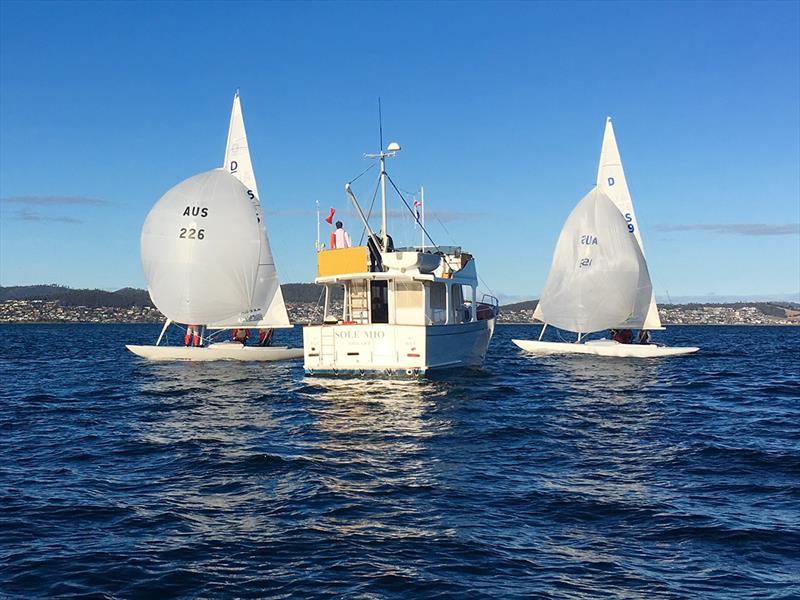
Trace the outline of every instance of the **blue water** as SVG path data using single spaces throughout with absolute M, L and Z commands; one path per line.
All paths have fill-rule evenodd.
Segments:
M 424 598 L 797 598 L 800 586 L 800 328 L 672 327 L 660 340 L 702 346 L 700 354 L 651 362 L 586 357 L 530 358 L 510 344 L 511 337 L 532 337 L 533 327 L 498 326 L 484 371 L 466 376 L 420 381 L 325 380 L 304 378 L 301 364 L 151 364 L 126 353 L 122 343 L 151 343 L 159 326 L 28 325 L 0 327 L 0 597 L 137 597 Z M 286 335 L 300 343 L 298 330 Z

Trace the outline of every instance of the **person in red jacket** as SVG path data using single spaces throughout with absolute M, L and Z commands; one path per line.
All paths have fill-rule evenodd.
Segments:
M 629 329 L 624 329 L 620 330 L 612 330 L 613 334 L 612 340 L 622 344 L 628 344 L 632 343 L 633 337 L 632 331 Z
M 274 330 L 270 328 L 271 329 L 259 329 L 259 346 L 265 347 L 271 345 L 272 338 L 273 336 Z
M 233 341 L 241 343 L 245 346 L 249 337 L 249 329 L 234 329 L 232 332 L 232 337 Z

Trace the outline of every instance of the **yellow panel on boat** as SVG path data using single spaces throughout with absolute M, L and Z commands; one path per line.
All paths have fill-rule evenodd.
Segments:
M 317 277 L 325 277 L 351 273 L 358 273 L 367 272 L 369 267 L 368 262 L 368 250 L 367 246 L 359 246 L 355 247 L 335 249 L 322 251 L 318 252 L 318 266 Z

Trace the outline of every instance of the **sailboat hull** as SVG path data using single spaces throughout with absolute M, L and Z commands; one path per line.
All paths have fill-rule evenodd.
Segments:
M 218 361 L 222 360 L 235 361 L 277 361 L 298 359 L 303 356 L 303 348 L 246 346 L 232 342 L 222 342 L 203 347 L 159 346 L 149 345 L 126 345 L 127 349 L 133 353 L 148 360 L 159 361 Z
M 556 342 L 513 339 L 513 343 L 527 352 L 538 355 L 567 354 L 580 354 L 607 357 L 634 358 L 654 358 L 684 355 L 696 352 L 700 349 L 695 347 L 673 347 L 659 346 L 652 344 L 623 344 L 610 340 L 598 340 L 581 343 Z

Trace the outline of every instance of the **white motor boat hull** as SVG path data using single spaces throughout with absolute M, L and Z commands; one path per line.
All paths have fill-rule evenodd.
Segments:
M 532 340 L 522 340 L 512 339 L 513 343 L 527 352 L 539 355 L 564 354 L 580 354 L 607 357 L 638 358 L 654 358 L 683 355 L 696 352 L 700 349 L 696 347 L 675 347 L 659 346 L 652 344 L 622 344 L 612 340 L 596 340 L 578 343 L 540 341 Z
M 482 365 L 494 330 L 494 318 L 459 324 L 427 326 L 376 324 L 368 325 L 333 325 L 307 326 L 303 328 L 305 354 L 304 367 L 307 374 L 320 375 L 386 375 L 417 376 L 432 372 L 463 368 L 477 368 Z
M 127 349 L 133 353 L 148 360 L 161 361 L 217 361 L 221 360 L 240 361 L 276 361 L 297 359 L 303 356 L 303 348 L 291 348 L 283 346 L 270 346 L 266 347 L 254 346 L 244 346 L 240 343 L 230 342 L 220 342 L 204 347 L 165 346 L 145 345 L 126 345 Z

